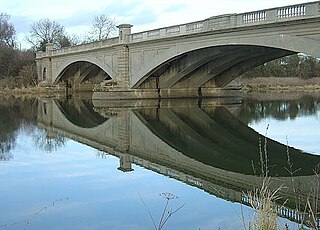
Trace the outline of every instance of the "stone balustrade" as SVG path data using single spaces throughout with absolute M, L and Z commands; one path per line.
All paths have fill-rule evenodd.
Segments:
M 88 43 L 72 46 L 67 47 L 59 49 L 52 51 L 52 56 L 58 55 L 62 55 L 71 53 L 75 53 L 84 51 L 89 50 L 99 49 L 104 47 L 108 47 L 119 43 L 119 40 L 117 36 L 116 38 L 112 38 L 95 42 Z M 45 57 L 47 53 L 43 52 L 37 52 L 37 58 Z
M 162 28 L 154 30 L 137 33 L 131 35 L 131 42 L 153 39 L 183 35 L 193 33 L 225 29 L 244 26 L 250 26 L 256 24 L 276 23 L 281 21 L 302 19 L 300 18 L 305 17 L 320 17 L 320 2 L 315 2 L 302 4 L 283 7 L 275 8 L 259 11 L 250 12 L 239 14 L 230 14 L 217 16 L 206 19 L 202 21 L 193 22 L 191 23 Z
M 303 222 L 306 224 L 309 222 L 305 221 L 311 218 L 307 212 L 304 212 L 306 213 L 297 210 L 286 207 L 283 205 L 277 205 L 276 203 L 275 208 L 275 209 L 278 215 L 285 218 L 293 221 L 297 223 L 301 223 Z M 258 207 L 262 205 L 261 201 L 257 200 L 252 200 L 252 198 L 248 196 L 244 195 L 242 195 L 241 198 L 242 205 L 243 204 L 250 206 L 253 204 L 257 207 Z M 320 227 L 320 221 L 318 216 L 316 216 L 316 220 L 311 220 L 316 222 L 317 227 Z

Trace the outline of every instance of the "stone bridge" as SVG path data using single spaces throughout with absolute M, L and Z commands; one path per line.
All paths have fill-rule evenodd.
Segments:
M 173 106 L 171 100 L 166 103 L 163 99 L 160 104 L 156 103 L 142 104 L 139 100 L 139 107 L 129 108 L 131 104 L 121 105 L 122 109 L 116 106 L 120 104 L 103 101 L 92 102 L 83 100 L 61 101 L 47 99 L 39 102 L 38 107 L 38 118 L 39 126 L 46 129 L 50 137 L 57 135 L 62 135 L 112 155 L 120 159 L 119 170 L 126 172 L 132 171 L 134 164 L 194 186 L 209 193 L 230 201 L 248 204 L 248 198 L 243 196 L 244 192 L 260 186 L 262 182 L 259 151 L 259 141 L 265 138 L 241 122 L 229 111 L 234 109 L 234 102 L 229 102 L 224 106 L 215 101 L 205 100 L 201 103 L 177 104 Z M 317 178 L 312 169 L 320 162 L 318 156 L 303 153 L 297 149 L 289 148 L 290 158 L 296 168 L 300 168 L 293 179 L 285 168 L 287 163 L 287 146 L 266 138 L 268 145 L 268 163 L 272 166 L 269 174 L 272 178 L 272 186 L 276 188 L 285 185 L 278 195 L 284 199 L 287 207 L 279 206 L 279 211 L 281 215 L 294 219 L 292 211 L 295 207 L 294 201 L 297 195 L 292 188 L 292 179 L 299 187 L 299 200 L 306 201 L 310 194 L 310 189 Z M 297 214 L 296 219 L 302 216 Z M 279 203 L 284 204 L 283 200 Z
M 320 1 L 238 14 L 231 14 L 216 16 L 200 21 L 131 34 L 132 25 L 126 24 L 119 25 L 119 37 L 57 50 L 53 50 L 52 45 L 48 44 L 45 52 L 38 52 L 36 58 L 39 81 L 41 85 L 54 86 L 61 89 L 76 90 L 94 90 L 93 97 L 97 99 L 104 98 L 110 99 L 117 98 L 158 98 L 211 96 L 225 91 L 227 85 L 244 72 L 264 63 L 277 58 L 297 53 L 302 53 L 320 58 Z

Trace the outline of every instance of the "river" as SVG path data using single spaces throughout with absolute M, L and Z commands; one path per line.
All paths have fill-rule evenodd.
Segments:
M 261 175 L 267 171 L 272 180 L 272 189 L 285 185 L 279 192 L 278 208 L 281 228 L 287 224 L 293 229 L 297 229 L 296 218 L 300 213 L 293 213 L 298 204 L 295 197 L 299 196 L 299 205 L 304 206 L 311 190 L 318 179 L 315 170 L 320 160 L 320 96 L 305 95 L 293 98 L 229 98 L 193 100 L 95 101 L 80 98 L 58 99 L 43 98 L 31 99 L 1 98 L 0 103 L 0 176 L 1 180 L 0 193 L 0 229 L 154 229 L 163 223 L 163 229 L 241 229 L 254 219 L 254 213 L 248 202 L 248 192 L 260 186 L 262 181 Z M 298 186 L 298 193 L 293 191 L 292 178 Z M 261 156 L 267 156 L 266 161 L 261 161 Z M 166 222 L 167 213 L 172 214 Z

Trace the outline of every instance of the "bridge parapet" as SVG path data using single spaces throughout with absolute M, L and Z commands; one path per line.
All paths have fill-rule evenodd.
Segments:
M 106 47 L 113 46 L 111 45 L 119 44 L 119 38 L 117 37 L 113 37 L 115 38 L 112 38 L 95 42 L 87 43 L 79 45 L 71 46 L 59 49 L 52 51 L 52 55 L 61 55 L 65 54 L 81 52 L 89 50 L 91 51 L 96 49 L 100 49 Z M 37 58 L 39 58 L 47 56 L 48 55 L 44 52 L 37 52 Z
M 315 17 L 319 16 L 320 11 L 320 2 L 319 1 L 315 2 L 307 3 L 275 8 L 264 10 L 239 14 L 237 17 L 237 21 L 238 25 L 246 25 L 254 23 L 262 23 L 277 22 L 293 20 L 310 17 Z
M 314 2 L 294 5 L 274 8 L 263 10 L 244 13 L 238 14 L 229 14 L 211 17 L 207 19 L 200 21 L 168 27 L 137 33 L 131 35 L 131 41 L 135 42 L 138 41 L 149 40 L 167 37 L 177 36 L 190 34 L 194 33 L 225 29 L 247 26 L 258 24 L 276 23 L 286 21 L 298 20 L 302 18 L 320 17 L 320 1 Z

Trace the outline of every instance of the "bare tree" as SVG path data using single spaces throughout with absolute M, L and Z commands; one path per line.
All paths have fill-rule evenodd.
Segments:
M 27 36 L 27 40 L 32 44 L 34 50 L 38 51 L 40 50 L 44 51 L 46 43 L 51 43 L 53 44 L 55 48 L 61 48 L 61 38 L 66 37 L 65 32 L 65 27 L 59 24 L 55 21 L 48 19 L 42 19 L 30 25 L 30 27 L 29 36 Z
M 64 146 L 65 146 L 66 142 L 66 138 L 63 136 L 59 134 L 54 136 L 51 136 L 49 135 L 47 130 L 40 130 L 36 132 L 34 132 L 33 137 L 34 142 L 35 146 L 39 149 L 48 152 L 46 153 L 51 153 L 55 151 Z
M 13 24 L 9 22 L 10 16 L 7 14 L 0 12 L 0 43 L 4 45 L 12 47 L 14 46 L 15 34 L 16 32 Z
M 98 41 L 109 38 L 116 29 L 116 24 L 115 19 L 108 16 L 104 14 L 100 14 L 102 15 L 95 16 L 93 21 L 92 24 L 92 33 L 91 31 L 89 40 L 94 41 Z
M 17 57 L 17 52 L 11 47 L 0 43 L 0 79 L 4 78 L 8 78 L 17 75 L 17 71 L 15 63 L 16 63 Z
M 68 34 L 64 34 L 61 38 L 60 36 L 59 43 L 61 48 L 71 46 L 76 45 L 80 43 L 80 40 L 78 36 L 74 34 L 70 35 Z

